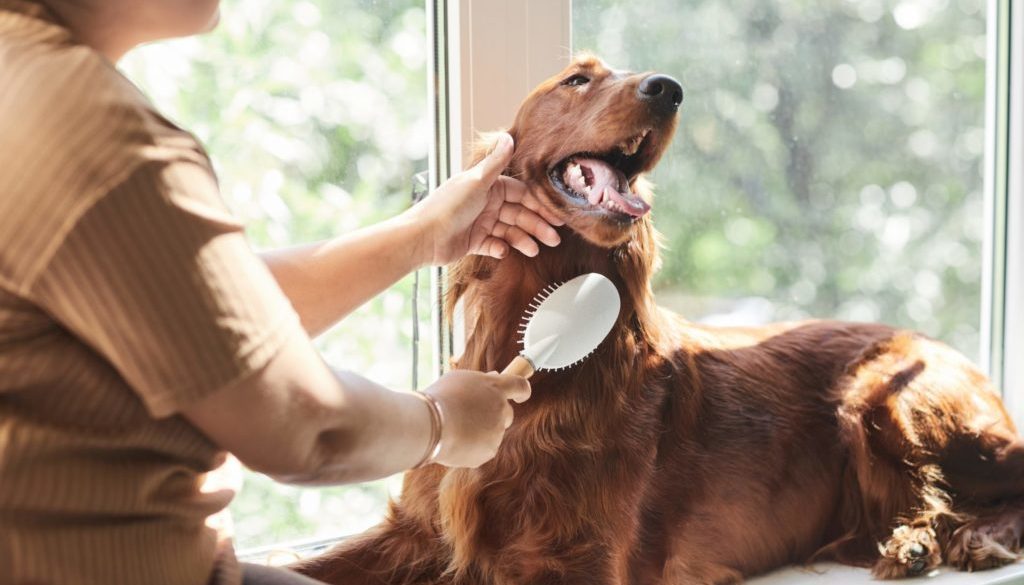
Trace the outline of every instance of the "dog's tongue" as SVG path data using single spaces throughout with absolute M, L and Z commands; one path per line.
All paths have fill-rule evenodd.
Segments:
M 599 159 L 578 159 L 574 161 L 582 167 L 589 169 L 593 178 L 590 187 L 588 201 L 594 205 L 600 205 L 607 201 L 611 201 L 617 204 L 619 210 L 633 217 L 639 217 L 644 215 L 650 210 L 650 206 L 641 198 L 630 192 L 626 178 L 622 172 Z
M 617 203 L 623 212 L 633 217 L 641 217 L 650 211 L 650 205 L 641 198 L 631 193 L 625 194 L 609 186 L 605 190 L 603 198 Z

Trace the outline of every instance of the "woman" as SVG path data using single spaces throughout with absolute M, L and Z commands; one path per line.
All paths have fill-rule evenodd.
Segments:
M 466 254 L 538 253 L 538 242 L 557 246 L 556 219 L 544 210 L 521 182 L 499 175 L 513 153 L 511 137 L 505 135 L 485 161 L 445 183 L 421 204 L 388 221 L 327 242 L 256 256 L 222 203 L 208 158 L 194 138 L 162 117 L 112 66 L 131 48 L 144 42 L 208 31 L 218 19 L 218 0 L 0 0 L 0 303 L 0 583 L 196 585 L 217 582 L 309 582 L 286 571 L 239 565 L 205 520 L 229 504 L 231 491 L 202 492 L 202 478 L 231 452 L 250 467 L 285 481 L 314 485 L 368 480 L 430 462 L 473 467 L 491 459 L 512 416 L 508 400 L 526 401 L 530 388 L 523 378 L 461 371 L 445 375 L 421 395 L 393 392 L 350 372 L 331 372 L 308 341 L 414 268 L 448 263 Z

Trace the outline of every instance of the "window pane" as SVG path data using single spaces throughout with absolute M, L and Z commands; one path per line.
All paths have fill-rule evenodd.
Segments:
M 423 0 L 225 0 L 219 28 L 210 36 L 146 47 L 127 61 L 124 70 L 177 122 L 196 133 L 211 151 L 225 198 L 246 224 L 256 247 L 269 248 L 327 238 L 395 214 L 409 204 L 413 174 L 425 168 L 431 129 L 427 111 L 425 14 Z M 263 476 L 247 473 L 244 488 L 232 506 L 239 549 L 291 540 L 354 533 L 377 522 L 383 513 L 389 480 L 356 486 L 310 490 L 278 485 Z M 398 390 L 411 386 L 411 277 L 360 309 L 318 342 L 330 365 L 354 370 Z
M 666 264 L 656 283 L 660 302 L 691 318 L 726 324 L 822 317 L 885 322 L 937 336 L 977 359 L 979 348 L 981 242 L 985 231 L 982 212 L 982 167 L 984 143 L 985 7 L 984 0 L 745 0 L 740 2 L 655 0 L 644 1 L 573 0 L 573 49 L 590 49 L 617 67 L 665 72 L 678 78 L 686 93 L 676 142 L 652 175 L 656 185 L 655 224 L 667 237 Z

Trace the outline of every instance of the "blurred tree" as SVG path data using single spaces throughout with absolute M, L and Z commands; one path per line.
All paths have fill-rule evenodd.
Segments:
M 159 108 L 199 137 L 212 155 L 227 203 L 246 221 L 250 238 L 257 247 L 277 247 L 326 238 L 393 215 L 409 205 L 412 174 L 425 168 L 431 130 L 427 110 L 425 10 L 421 0 L 224 0 L 220 26 L 210 35 L 146 47 L 127 58 L 123 68 L 151 97 Z M 258 474 L 247 473 L 245 486 L 232 505 L 239 548 L 357 532 L 375 523 L 383 514 L 389 481 L 316 490 L 279 485 Z M 411 278 L 406 279 L 362 308 L 319 340 L 318 347 L 333 366 L 352 369 L 399 390 L 411 386 Z
M 743 0 L 729 3 L 713 0 L 622 2 L 612 0 L 573 1 L 574 49 L 591 49 L 616 66 L 640 70 L 656 69 L 679 77 L 686 93 L 678 139 L 653 176 L 658 186 L 654 222 L 667 237 L 666 263 L 658 282 L 661 297 L 692 318 L 725 311 L 716 321 L 764 321 L 812 316 L 889 322 L 940 337 L 976 359 L 979 340 L 985 66 L 985 2 L 978 0 Z

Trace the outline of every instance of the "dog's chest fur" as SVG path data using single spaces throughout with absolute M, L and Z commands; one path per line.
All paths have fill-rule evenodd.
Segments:
M 480 469 L 450 471 L 440 486 L 441 518 L 454 552 L 455 565 L 499 581 L 503 578 L 515 583 L 544 579 L 544 574 L 585 574 L 598 570 L 625 574 L 631 550 L 645 528 L 643 504 L 653 486 L 660 442 L 664 434 L 670 389 L 683 387 L 675 364 L 659 355 L 642 331 L 633 291 L 623 290 L 624 308 L 611 336 L 585 361 L 563 372 L 540 372 L 532 379 L 533 395 L 530 401 L 516 407 L 516 421 L 506 435 L 497 457 Z M 472 333 L 457 367 L 482 370 L 499 370 L 516 354 L 518 317 L 536 291 L 552 281 L 564 280 L 588 271 L 601 271 L 622 287 L 611 253 L 595 254 L 588 246 L 571 243 L 560 255 L 586 261 L 553 268 L 549 262 L 543 275 L 526 262 L 490 264 L 465 291 L 464 302 Z M 608 555 L 619 557 L 609 564 Z

